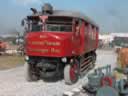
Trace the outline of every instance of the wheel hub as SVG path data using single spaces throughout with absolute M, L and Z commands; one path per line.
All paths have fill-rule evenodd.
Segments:
M 76 64 L 72 65 L 72 66 L 70 70 L 70 76 L 71 80 L 75 80 L 77 78 L 76 75 L 78 72 L 77 68 L 77 64 Z

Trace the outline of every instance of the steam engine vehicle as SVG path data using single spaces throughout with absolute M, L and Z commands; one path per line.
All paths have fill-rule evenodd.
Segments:
M 44 80 L 49 80 L 60 79 L 64 78 L 65 82 L 68 84 L 72 84 L 76 83 L 79 79 L 79 78 L 84 76 L 87 72 L 87 70 L 93 69 L 96 58 L 96 52 L 95 52 L 98 46 L 98 33 L 99 29 L 97 25 L 91 20 L 86 16 L 78 12 L 67 11 L 61 10 L 53 10 L 53 7 L 49 4 L 47 3 L 41 8 L 42 10 L 38 12 L 35 8 L 31 8 L 32 13 L 33 14 L 28 16 L 22 20 L 22 26 L 23 24 L 25 30 L 24 39 L 25 41 L 24 46 L 24 50 L 27 63 L 25 64 L 27 71 L 27 79 L 31 81 L 34 81 L 42 78 Z

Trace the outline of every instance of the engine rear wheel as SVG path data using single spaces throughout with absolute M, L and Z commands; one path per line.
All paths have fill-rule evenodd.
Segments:
M 93 57 L 93 63 L 97 62 L 96 61 L 96 57 L 97 58 L 96 52 L 94 52 Z
M 25 72 L 24 70 L 25 74 L 25 79 L 30 82 L 39 80 L 39 77 L 35 74 L 34 73 L 30 65 L 31 64 L 25 63 L 24 66 Z
M 92 59 L 91 57 L 92 61 L 90 67 L 90 69 L 93 69 L 95 67 L 96 57 L 97 57 L 95 51 L 92 55 Z
M 78 65 L 77 64 L 71 65 L 70 66 L 69 64 L 65 66 L 64 71 L 64 77 L 65 83 L 70 85 L 76 83 L 77 82 L 79 78 L 78 69 Z

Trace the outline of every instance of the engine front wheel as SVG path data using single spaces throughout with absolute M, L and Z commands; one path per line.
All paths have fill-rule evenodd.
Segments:
M 39 77 L 35 74 L 34 73 L 30 65 L 31 64 L 26 63 L 25 62 L 24 67 L 25 71 L 24 69 L 25 75 L 25 79 L 30 82 L 39 80 Z
M 64 77 L 65 83 L 70 85 L 76 83 L 77 82 L 79 78 L 79 76 L 78 72 L 79 74 L 78 69 L 78 64 L 70 65 L 69 64 L 65 66 L 64 71 Z

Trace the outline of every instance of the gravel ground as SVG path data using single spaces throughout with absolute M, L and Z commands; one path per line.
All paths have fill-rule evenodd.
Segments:
M 27 82 L 24 77 L 24 68 L 22 67 L 16 67 L 18 68 L 2 71 L 0 71 L 0 96 L 62 96 L 62 95 L 64 92 L 72 90 L 73 88 L 77 88 L 79 87 L 86 82 L 87 82 L 87 80 L 86 76 L 83 78 L 79 80 L 80 81 L 73 85 L 65 85 L 64 80 L 56 82 L 52 82 L 52 83 L 45 82 L 41 80 L 37 82 Z M 116 63 L 116 55 L 113 50 L 98 50 L 97 52 L 98 56 L 96 64 L 96 67 L 103 66 L 109 64 L 111 64 L 113 68 L 115 67 Z M 83 96 L 82 94 L 81 96 Z

